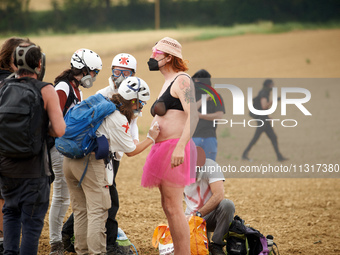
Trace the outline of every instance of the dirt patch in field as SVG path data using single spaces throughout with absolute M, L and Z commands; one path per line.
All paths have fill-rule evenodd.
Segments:
M 225 183 L 226 197 L 234 201 L 236 208 L 236 213 L 264 234 L 272 234 L 282 254 L 340 254 L 339 242 L 340 180 L 333 178 L 228 178 Z M 190 75 L 199 69 L 205 68 L 215 77 L 230 78 L 335 78 L 340 76 L 340 30 L 317 30 L 265 35 L 246 35 L 202 41 L 183 42 L 183 57 L 189 60 Z M 326 163 L 339 164 L 340 146 L 339 109 L 339 84 L 315 84 L 307 88 L 312 92 L 313 103 L 309 104 L 309 108 L 313 115 L 312 119 L 306 119 L 301 116 L 301 112 L 297 111 L 291 117 L 299 119 L 299 126 L 294 130 L 288 130 L 280 126 L 274 127 L 279 139 L 279 145 L 283 154 L 290 159 L 283 164 L 311 164 Z M 148 151 L 132 158 L 124 157 L 119 168 L 117 183 L 120 200 L 120 209 L 118 213 L 119 225 L 138 249 L 139 254 L 158 254 L 151 244 L 152 233 L 157 225 L 166 221 L 160 202 L 159 190 L 141 188 L 140 183 L 144 161 Z M 143 42 L 141 48 L 130 46 L 130 40 L 122 41 L 124 44 L 114 49 L 114 42 L 110 48 L 110 41 L 106 41 L 107 48 L 95 47 L 88 47 L 102 55 L 104 67 L 97 80 L 94 88 L 83 90 L 86 98 L 97 90 L 107 85 L 112 57 L 119 52 L 127 50 L 137 58 L 138 64 L 137 74 L 148 83 L 152 91 L 152 98 L 145 108 L 143 117 L 139 118 L 140 136 L 144 139 L 152 119 L 149 111 L 151 104 L 158 94 L 163 81 L 160 72 L 149 72 L 146 63 L 150 55 L 153 44 L 160 37 L 154 40 Z M 219 138 L 219 151 L 217 160 L 220 165 L 232 165 L 239 167 L 246 164 L 240 159 L 243 150 L 251 139 L 254 129 L 248 128 L 233 128 L 226 126 L 218 128 Z M 85 46 L 82 41 L 68 38 L 73 50 L 55 55 L 48 65 L 46 80 L 51 81 L 64 69 L 69 66 L 69 59 L 74 50 Z M 251 156 L 254 160 L 253 164 L 278 164 L 269 140 L 263 135 L 251 152 Z M 38 254 L 49 254 L 49 232 L 48 215 L 47 214 Z M 61 49 L 64 42 L 53 40 L 53 46 L 46 51 L 47 57 L 52 48 Z M 225 118 L 230 119 L 232 101 L 227 101 Z M 254 85 L 255 93 L 260 89 L 261 84 Z M 96 35 L 96 41 L 101 42 L 100 35 Z M 39 45 L 39 37 L 35 42 Z M 285 84 L 276 84 L 280 87 Z M 71 213 L 70 208 L 67 215 Z

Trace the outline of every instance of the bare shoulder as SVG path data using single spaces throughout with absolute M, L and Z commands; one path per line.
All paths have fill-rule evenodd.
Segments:
M 51 85 L 53 84 L 49 84 L 45 86 L 41 89 L 42 96 L 44 97 L 48 97 L 48 96 L 56 94 L 56 92 L 53 86 Z
M 41 91 L 42 97 L 44 101 L 45 108 L 46 110 L 47 105 L 58 105 L 58 101 L 59 101 L 57 93 L 52 85 L 53 84 L 49 84 L 45 86 L 41 89 Z
M 174 84 L 178 89 L 183 90 L 184 90 L 190 87 L 191 81 L 191 79 L 189 75 L 183 72 L 184 73 L 179 73 L 176 80 L 175 80 Z
M 177 78 L 174 83 L 175 91 L 179 99 L 180 98 L 182 102 L 183 105 L 183 101 L 188 104 L 192 102 L 194 102 L 193 87 L 192 81 L 190 77 L 190 76 L 185 73 L 181 73 Z

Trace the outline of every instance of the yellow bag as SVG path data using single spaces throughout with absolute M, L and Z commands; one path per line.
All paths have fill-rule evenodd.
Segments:
M 190 241 L 191 255 L 204 255 L 209 254 L 208 247 L 208 242 L 206 226 L 206 222 L 203 218 L 196 216 L 191 216 L 189 220 L 190 236 Z
M 191 255 L 205 255 L 209 254 L 208 247 L 207 249 L 208 243 L 206 227 L 206 223 L 204 219 L 200 217 L 196 216 L 191 216 L 189 220 L 190 236 L 190 243 Z M 164 224 L 159 224 L 156 228 L 153 234 L 152 243 L 154 247 L 159 249 L 159 255 L 169 255 L 174 253 L 173 241 L 171 236 L 169 227 Z

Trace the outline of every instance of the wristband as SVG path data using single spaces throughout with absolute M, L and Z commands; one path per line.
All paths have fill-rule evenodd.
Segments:
M 147 138 L 151 139 L 153 143 L 154 145 L 155 143 L 155 142 L 154 138 L 151 137 L 149 133 L 147 134 Z

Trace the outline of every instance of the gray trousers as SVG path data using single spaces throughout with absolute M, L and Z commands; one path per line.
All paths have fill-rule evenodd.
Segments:
M 226 244 L 223 240 L 223 236 L 228 232 L 230 223 L 231 223 L 234 217 L 235 209 L 234 203 L 230 200 L 226 199 L 223 199 L 214 211 L 211 212 L 203 217 L 206 221 L 207 232 L 214 232 L 212 239 L 212 243 L 213 242 L 220 245 L 224 245 Z

